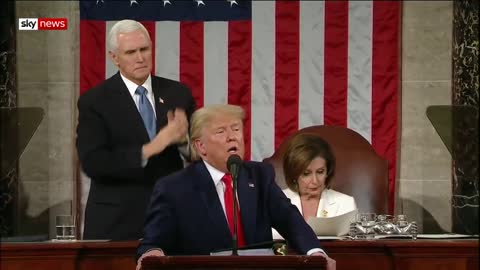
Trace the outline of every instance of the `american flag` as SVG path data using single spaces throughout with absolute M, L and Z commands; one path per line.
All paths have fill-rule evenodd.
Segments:
M 246 156 L 253 160 L 261 160 L 272 155 L 284 138 L 299 129 L 313 125 L 339 125 L 355 130 L 367 139 L 378 153 L 389 161 L 390 201 L 390 213 L 393 209 L 396 166 L 400 61 L 400 17 L 401 3 L 396 1 L 257 1 L 231 0 L 161 0 L 153 1 L 131 0 L 81 0 L 80 5 L 80 88 L 81 94 L 118 71 L 107 57 L 106 38 L 109 30 L 117 20 L 134 19 L 142 22 L 150 33 L 154 49 L 154 74 L 183 82 L 190 87 L 198 107 L 215 103 L 227 103 L 241 105 L 247 113 L 246 123 Z

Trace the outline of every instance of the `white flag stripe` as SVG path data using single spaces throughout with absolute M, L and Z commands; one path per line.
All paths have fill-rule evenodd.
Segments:
M 160 22 L 156 22 L 155 27 L 155 74 L 158 76 L 168 78 L 174 80 L 180 80 L 180 63 L 179 59 L 180 55 L 180 22 L 162 21 Z
M 323 1 L 301 1 L 300 4 L 300 60 L 299 91 L 299 129 L 304 127 L 323 124 L 324 112 L 324 53 L 324 22 L 325 14 Z
M 259 161 L 272 155 L 274 151 L 275 95 L 275 74 L 274 70 L 275 64 L 275 11 L 275 1 L 252 1 L 252 69 L 251 106 L 251 159 Z
M 350 129 L 354 130 L 371 142 L 372 108 L 372 39 L 373 3 L 368 1 L 349 1 L 348 49 L 348 86 L 347 109 L 347 125 Z
M 106 24 L 105 50 L 106 50 L 105 69 L 105 78 L 108 78 L 112 76 L 118 72 L 118 68 L 114 64 L 111 59 L 109 53 L 109 47 L 108 34 L 113 26 L 117 21 L 107 21 Z
M 228 22 L 205 22 L 204 25 L 204 105 L 213 104 L 222 104 L 227 103 L 228 99 Z

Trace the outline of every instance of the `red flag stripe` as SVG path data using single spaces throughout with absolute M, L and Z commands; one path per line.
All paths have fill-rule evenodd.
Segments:
M 180 22 L 180 81 L 186 84 L 192 90 L 192 94 L 196 102 L 198 108 L 203 107 L 204 93 L 204 57 L 203 53 L 204 47 L 204 27 L 203 22 Z
M 252 56 L 251 47 L 252 36 L 251 27 L 251 21 L 234 21 L 228 23 L 228 103 L 239 105 L 245 110 L 246 116 L 244 123 L 245 149 L 245 158 L 250 160 L 251 130 L 251 54 Z
M 275 35 L 275 136 L 274 143 L 276 150 L 285 137 L 298 130 L 299 70 L 299 43 L 300 37 L 299 28 L 300 24 L 299 17 L 299 11 L 300 9 L 298 1 L 277 1 L 275 6 L 276 10 Z
M 80 45 L 81 49 L 80 54 L 80 94 L 82 94 L 92 87 L 100 83 L 105 80 L 105 69 L 106 57 L 104 48 L 106 47 L 106 25 L 104 21 L 94 21 L 80 20 Z
M 348 66 L 348 10 L 349 6 L 348 1 L 325 1 L 325 32 L 324 55 L 324 68 L 325 72 L 324 79 L 324 125 L 337 125 L 347 127 Z
M 152 74 L 155 74 L 155 39 L 156 41 L 155 34 L 156 33 L 155 26 L 155 22 L 153 21 L 142 21 L 141 23 L 143 24 L 149 33 L 152 44 Z
M 390 200 L 389 213 L 393 213 L 394 209 L 396 167 L 397 139 L 397 128 L 398 124 L 397 113 L 400 110 L 398 101 L 399 89 L 399 72 L 400 68 L 399 57 L 399 52 L 400 2 L 393 1 L 389 2 L 375 1 L 373 11 L 373 43 L 372 76 L 372 145 L 380 155 L 386 158 L 389 163 L 389 196 Z

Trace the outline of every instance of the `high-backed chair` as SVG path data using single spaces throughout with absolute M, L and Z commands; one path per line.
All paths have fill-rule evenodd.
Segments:
M 344 127 L 319 125 L 321 126 L 312 126 L 304 128 L 291 135 L 283 141 L 278 150 L 270 157 L 262 161 L 271 163 L 274 166 L 276 174 L 276 183 L 283 189 L 288 188 L 285 181 L 283 170 L 283 156 L 290 140 L 293 135 L 299 133 L 309 133 L 317 135 L 321 137 L 329 143 L 336 158 L 336 164 L 335 173 L 331 183 L 331 188 L 354 197 L 360 212 L 371 212 L 379 214 L 386 214 L 388 210 L 388 166 L 387 161 L 378 155 L 368 141 L 355 131 Z

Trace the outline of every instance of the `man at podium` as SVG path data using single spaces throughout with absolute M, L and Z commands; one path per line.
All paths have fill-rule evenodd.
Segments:
M 137 269 L 141 267 L 142 259 L 148 256 L 181 255 L 208 255 L 216 250 L 232 248 L 233 239 L 237 239 L 239 247 L 272 241 L 272 227 L 282 234 L 296 252 L 300 254 L 324 256 L 327 260 L 328 269 L 335 269 L 335 261 L 327 256 L 320 247 L 318 239 L 297 209 L 284 194 L 274 181 L 274 169 L 269 164 L 258 162 L 241 162 L 237 170 L 231 169 L 230 162 L 232 156 L 244 157 L 244 141 L 243 128 L 244 112 L 241 107 L 232 105 L 209 105 L 198 110 L 192 115 L 190 131 L 190 144 L 193 163 L 185 169 L 170 175 L 157 182 L 148 208 L 144 229 L 144 236 L 139 245 Z M 235 220 L 232 207 L 236 193 L 238 197 L 237 218 Z M 233 193 L 230 171 L 236 180 L 237 191 Z

